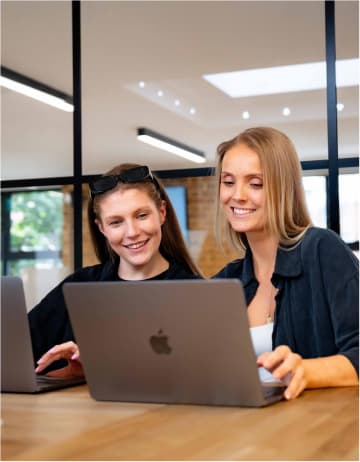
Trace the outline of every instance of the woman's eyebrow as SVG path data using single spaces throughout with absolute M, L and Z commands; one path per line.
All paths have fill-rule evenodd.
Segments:
M 249 173 L 243 176 L 246 178 L 258 177 L 263 178 L 263 173 L 261 172 L 256 172 L 252 173 Z M 234 173 L 226 172 L 227 171 L 222 171 L 221 174 L 221 176 L 237 176 Z

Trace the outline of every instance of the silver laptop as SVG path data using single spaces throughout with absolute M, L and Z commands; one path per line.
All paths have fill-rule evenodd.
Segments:
M 89 282 L 64 284 L 63 289 L 71 321 L 79 347 L 86 378 L 91 396 L 97 400 L 243 406 L 265 406 L 282 398 L 285 387 L 280 382 L 261 384 L 250 334 L 242 286 L 239 280 L 220 280 L 187 280 L 132 282 Z
M 11 392 L 34 393 L 76 385 L 80 383 L 84 383 L 84 379 L 79 378 L 69 379 L 53 378 L 37 375 L 34 370 L 34 362 L 24 292 L 22 280 L 18 277 L 2 276 L 1 279 L 1 392 Z

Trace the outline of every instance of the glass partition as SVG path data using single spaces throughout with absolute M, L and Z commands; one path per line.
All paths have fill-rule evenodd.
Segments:
M 198 167 L 214 167 L 216 145 L 250 126 L 267 125 L 280 129 L 292 138 L 302 160 L 327 159 L 326 119 L 324 2 L 283 1 L 199 2 L 125 2 L 82 2 L 83 124 L 83 170 L 86 175 L 101 173 L 122 162 L 135 162 L 149 165 L 155 170 L 192 169 Z M 196 240 L 196 250 L 193 254 L 201 264 L 206 274 L 214 274 L 223 263 L 223 258 L 214 241 L 213 230 L 214 191 L 211 179 L 167 180 L 167 185 L 187 185 L 188 230 L 190 243 Z M 206 163 L 199 165 L 138 141 L 136 136 L 138 127 L 148 128 L 174 140 L 184 143 L 205 153 Z M 313 68 L 320 65 L 325 80 L 318 86 L 305 85 Z M 226 85 L 234 76 L 235 90 Z
M 359 3 L 355 1 L 346 1 L 344 2 L 335 2 L 335 22 L 336 54 L 338 62 L 344 62 L 353 63 L 349 68 L 346 76 L 347 80 L 346 87 L 344 84 L 344 77 L 337 68 L 336 72 L 337 86 L 337 101 L 339 153 L 339 158 L 348 157 L 354 157 L 358 158 L 359 154 Z
M 71 2 L 7 1 L 2 1 L 1 6 L 1 56 L 2 66 L 21 75 L 27 85 L 27 78 L 71 96 L 72 92 L 72 53 L 71 30 Z M 72 112 L 66 112 L 1 85 L 1 140 L 2 180 L 57 177 L 72 175 L 73 153 Z M 20 87 L 19 92 L 25 88 Z M 24 91 L 30 90 L 28 86 Z
M 201 2 L 105 1 L 81 2 L 82 80 L 82 167 L 84 175 L 99 174 L 122 162 L 148 164 L 154 170 L 187 170 L 189 178 L 167 180 L 167 185 L 186 187 L 188 242 L 196 243 L 196 258 L 208 275 L 216 272 L 223 261 L 214 241 L 213 230 L 214 186 L 211 177 L 191 175 L 194 168 L 205 167 L 205 172 L 216 164 L 216 145 L 251 126 L 268 125 L 284 131 L 293 140 L 302 161 L 327 159 L 327 138 L 325 73 L 325 6 L 323 1 L 274 1 Z M 3 1 L 1 5 L 2 66 L 72 96 L 72 33 L 71 2 Z M 35 178 L 40 179 L 73 175 L 73 152 L 72 113 L 59 110 L 1 87 L 2 105 L 2 180 Z M 344 86 L 338 80 L 339 120 L 339 157 L 358 157 L 358 84 Z M 335 2 L 337 59 L 344 61 L 358 57 L 358 2 Z M 200 165 L 138 141 L 137 132 L 140 127 L 156 131 L 164 136 L 204 152 L 205 162 Z M 83 246 L 84 262 L 95 262 L 87 231 L 84 225 Z M 314 180 L 311 186 L 306 179 L 308 194 L 313 197 L 316 191 L 323 191 L 323 179 Z M 318 211 L 313 210 L 315 223 L 324 224 L 322 194 Z M 72 230 L 72 209 L 69 198 L 69 214 L 63 222 Z M 72 243 L 72 231 L 62 248 L 70 250 Z M 33 248 L 27 243 L 37 256 L 45 250 Z M 72 267 L 70 259 L 66 266 Z

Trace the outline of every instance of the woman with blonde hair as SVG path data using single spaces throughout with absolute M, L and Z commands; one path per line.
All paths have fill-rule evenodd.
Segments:
M 47 372 L 47 375 L 57 377 L 82 376 L 83 371 L 73 333 L 66 308 L 62 287 L 65 282 L 108 281 L 138 281 L 197 278 L 202 277 L 186 247 L 174 209 L 164 188 L 148 167 L 135 164 L 122 164 L 112 169 L 90 185 L 90 196 L 88 206 L 88 219 L 93 246 L 100 263 L 96 265 L 83 268 L 68 277 L 54 289 L 29 313 L 29 317 L 34 357 L 37 365 L 36 372 Z
M 259 367 L 264 380 L 283 380 L 287 385 L 284 395 L 286 399 L 296 398 L 305 388 L 357 385 L 358 381 L 358 307 L 359 293 L 358 260 L 344 242 L 333 231 L 313 227 L 306 205 L 301 176 L 301 167 L 294 145 L 284 133 L 269 127 L 249 128 L 229 141 L 225 141 L 218 146 L 217 186 L 217 233 L 220 243 L 224 236 L 244 257 L 230 263 L 217 274 L 214 278 L 239 278 L 242 282 L 248 306 L 248 320 Z

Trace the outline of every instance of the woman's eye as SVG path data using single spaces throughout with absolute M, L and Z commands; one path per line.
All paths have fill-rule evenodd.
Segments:
M 140 213 L 138 216 L 138 217 L 140 220 L 145 219 L 148 215 L 148 213 Z
M 234 183 L 234 181 L 230 180 L 222 180 L 222 184 L 226 186 L 232 186 Z
M 121 224 L 121 220 L 113 220 L 108 224 L 111 226 L 116 226 L 120 224 Z
M 250 183 L 250 186 L 256 189 L 259 189 L 263 187 L 263 184 L 261 183 Z

